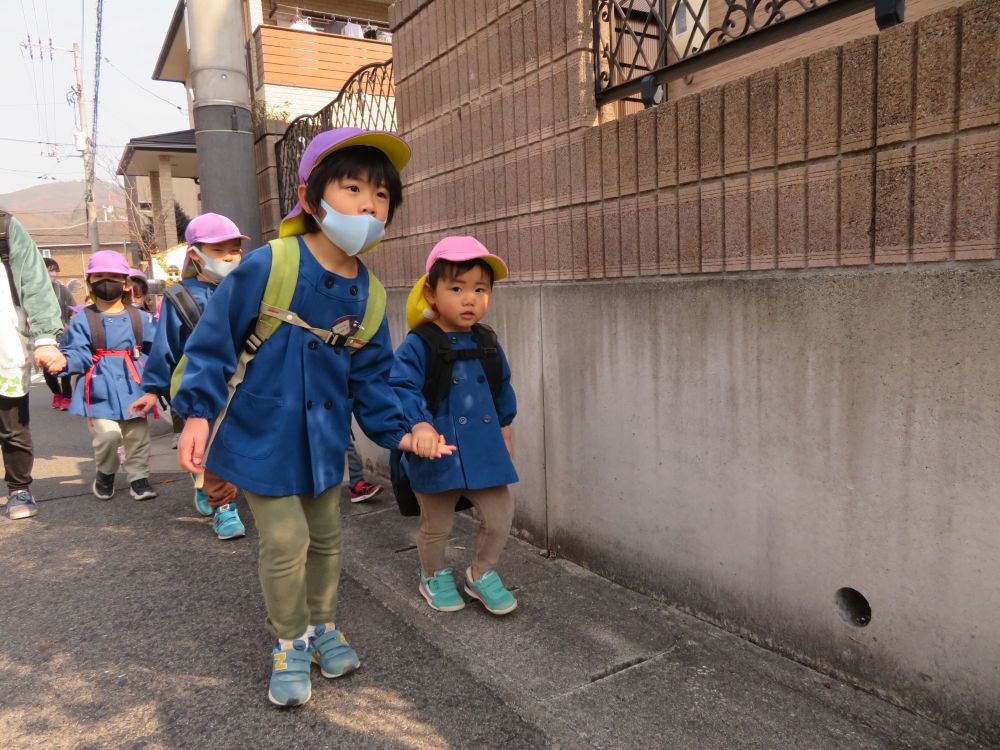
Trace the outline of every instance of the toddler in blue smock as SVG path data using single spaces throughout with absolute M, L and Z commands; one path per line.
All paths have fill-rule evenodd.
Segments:
M 393 359 L 382 286 L 356 256 L 375 247 L 403 196 L 399 172 L 410 158 L 409 146 L 394 134 L 343 128 L 319 133 L 306 148 L 299 166 L 298 203 L 280 225 L 279 239 L 250 252 L 217 288 L 185 347 L 187 366 L 171 405 L 187 419 L 178 446 L 179 464 L 189 472 L 208 470 L 243 489 L 260 535 L 259 572 L 273 644 L 268 699 L 278 706 L 299 706 L 311 698 L 310 663 L 317 663 L 324 677 L 338 678 L 357 669 L 361 661 L 335 622 L 341 561 L 340 488 L 353 415 L 364 432 L 382 447 L 408 450 L 417 439 L 426 458 L 450 453 L 430 424 L 409 423 L 387 378 Z
M 447 442 L 458 447 L 455 453 L 432 462 L 416 457 L 405 457 L 405 470 L 419 505 L 421 518 L 417 539 L 421 568 L 417 589 L 433 609 L 452 612 L 465 606 L 444 556 L 457 505 L 463 497 L 475 506 L 481 520 L 472 564 L 464 573 L 464 591 L 494 614 L 503 615 L 513 611 L 518 603 L 495 570 L 512 525 L 514 503 L 507 486 L 519 480 L 512 461 L 512 422 L 516 414 L 516 400 L 505 355 L 491 329 L 478 323 L 487 312 L 494 282 L 507 277 L 507 266 L 474 238 L 453 236 L 442 239 L 432 250 L 426 264 L 427 274 L 416 283 L 407 302 L 407 318 L 411 331 L 400 346 L 389 378 L 410 421 L 429 421 Z
M 146 417 L 130 418 L 128 407 L 141 393 L 141 374 L 154 332 L 152 316 L 126 302 L 131 269 L 121 254 L 112 250 L 99 250 L 90 256 L 86 270 L 87 283 L 94 302 L 72 318 L 59 346 L 67 361 L 66 374 L 82 374 L 73 393 L 69 413 L 87 417 L 92 436 L 97 471 L 92 490 L 97 499 L 108 500 L 114 495 L 116 473 L 120 467 L 119 446 L 125 447 L 124 466 L 130 486 L 130 495 L 137 500 L 144 500 L 157 496 L 149 483 L 149 434 Z

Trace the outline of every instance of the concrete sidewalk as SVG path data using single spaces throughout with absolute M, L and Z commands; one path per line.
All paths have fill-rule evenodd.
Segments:
M 519 597 L 520 609 L 505 618 L 494 618 L 475 603 L 452 615 L 431 611 L 416 592 L 415 520 L 400 517 L 388 492 L 362 505 L 344 501 L 345 563 L 338 621 L 361 655 L 363 669 L 344 680 L 326 681 L 314 671 L 314 700 L 298 710 L 276 710 L 265 701 L 269 647 L 256 573 L 256 537 L 248 511 L 241 505 L 250 534 L 244 539 L 219 543 L 191 505 L 189 480 L 176 471 L 167 421 L 154 424 L 154 484 L 161 497 L 143 504 L 129 499 L 123 476 L 113 501 L 101 503 L 88 493 L 93 470 L 84 420 L 48 410 L 44 387 L 33 393 L 33 426 L 38 453 L 35 488 L 42 505 L 38 518 L 14 523 L 0 518 L 0 552 L 6 572 L 0 583 L 5 638 L 0 653 L 0 743 L 4 748 L 57 747 L 231 748 L 262 747 L 468 748 L 975 748 L 979 745 L 875 698 L 591 574 L 563 560 L 551 560 L 527 544 L 511 539 L 502 565 L 505 579 Z M 476 525 L 462 517 L 448 553 L 457 566 L 467 565 Z

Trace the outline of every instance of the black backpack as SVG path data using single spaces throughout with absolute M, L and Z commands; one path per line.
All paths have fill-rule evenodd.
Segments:
M 480 359 L 495 405 L 502 390 L 502 364 L 495 332 L 487 325 L 477 324 L 472 327 L 473 337 L 477 344 L 475 349 L 453 350 L 448 335 L 433 322 L 427 322 L 412 330 L 411 334 L 418 336 L 427 348 L 430 355 L 423 388 L 423 393 L 429 410 L 433 415 L 441 403 L 446 400 L 450 391 L 454 363 L 459 360 Z M 405 516 L 416 516 L 420 514 L 419 504 L 401 462 L 402 451 L 395 449 L 390 451 L 389 465 L 391 485 L 401 514 Z M 462 496 L 456 505 L 456 511 L 473 507 L 468 499 Z
M 181 283 L 175 283 L 166 289 L 164 295 L 174 307 L 183 324 L 187 327 L 189 332 L 193 330 L 202 314 L 201 309 L 189 290 Z
M 101 313 L 95 305 L 88 305 L 84 310 L 91 336 L 91 347 L 94 353 L 107 348 Z M 130 319 L 135 345 L 133 349 L 133 358 L 137 360 L 144 346 L 143 335 L 143 326 L 140 312 L 135 306 L 128 304 L 124 306 Z

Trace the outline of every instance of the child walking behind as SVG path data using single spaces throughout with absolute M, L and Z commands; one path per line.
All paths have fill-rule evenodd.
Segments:
M 185 239 L 189 246 L 185 260 L 183 279 L 168 290 L 161 307 L 160 318 L 152 348 L 143 373 L 142 388 L 145 394 L 131 405 L 130 412 L 142 416 L 154 409 L 159 396 L 169 400 L 172 380 L 184 353 L 184 347 L 207 302 L 214 294 L 219 284 L 238 264 L 242 256 L 241 240 L 249 240 L 228 217 L 207 212 L 190 221 L 185 232 Z M 203 487 L 194 489 L 194 506 L 202 516 L 212 516 L 212 529 L 221 541 L 244 537 L 246 532 L 235 505 L 237 487 L 206 470 Z
M 464 572 L 464 590 L 493 614 L 504 615 L 514 610 L 518 603 L 495 570 L 511 528 L 514 506 L 507 485 L 519 481 L 512 460 L 512 422 L 517 411 L 507 360 L 491 329 L 478 323 L 487 312 L 494 282 L 507 277 L 506 264 L 472 237 L 451 236 L 437 242 L 426 262 L 427 274 L 416 282 L 407 304 L 407 322 L 412 329 L 398 349 L 390 377 L 409 421 L 430 421 L 445 440 L 458 448 L 454 454 L 434 462 L 408 456 L 405 469 L 420 507 L 421 519 L 417 540 L 421 567 L 418 590 L 434 610 L 455 611 L 465 606 L 444 556 L 458 501 L 464 496 L 475 506 L 481 519 L 472 565 Z M 447 360 L 438 355 L 442 350 L 448 352 Z
M 450 453 L 430 424 L 409 424 L 388 381 L 392 352 L 381 284 L 355 256 L 376 246 L 403 196 L 399 172 L 409 159 L 409 147 L 394 134 L 346 128 L 319 133 L 306 148 L 299 167 L 298 204 L 280 225 L 280 239 L 249 253 L 212 296 L 184 351 L 188 362 L 172 405 L 187 419 L 178 447 L 180 467 L 196 473 L 206 468 L 243 489 L 260 535 L 259 571 L 270 633 L 275 637 L 268 700 L 279 706 L 302 705 L 311 697 L 310 663 L 317 662 L 324 677 L 337 678 L 358 668 L 361 661 L 335 623 L 341 560 L 340 487 L 353 414 L 366 434 L 382 447 L 408 450 L 417 441 L 425 458 Z
M 87 418 L 93 437 L 96 471 L 92 492 L 100 500 L 110 500 L 115 492 L 115 474 L 120 466 L 119 447 L 124 446 L 126 454 L 124 463 L 132 497 L 136 500 L 146 500 L 157 496 L 149 483 L 149 434 L 146 418 L 129 418 L 128 407 L 140 394 L 141 371 L 152 340 L 153 322 L 149 314 L 125 303 L 130 269 L 123 256 L 112 250 L 99 250 L 90 256 L 86 270 L 87 283 L 94 302 L 72 318 L 59 346 L 67 361 L 66 374 L 83 373 L 73 394 L 69 412 Z

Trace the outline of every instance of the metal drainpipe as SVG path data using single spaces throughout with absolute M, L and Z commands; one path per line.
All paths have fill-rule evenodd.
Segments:
M 234 221 L 243 233 L 250 237 L 250 249 L 261 244 L 261 235 L 251 114 L 249 81 L 245 65 L 242 13 L 239 0 L 187 0 L 187 24 L 190 46 L 189 61 L 194 103 L 193 114 L 203 211 L 224 214 Z

